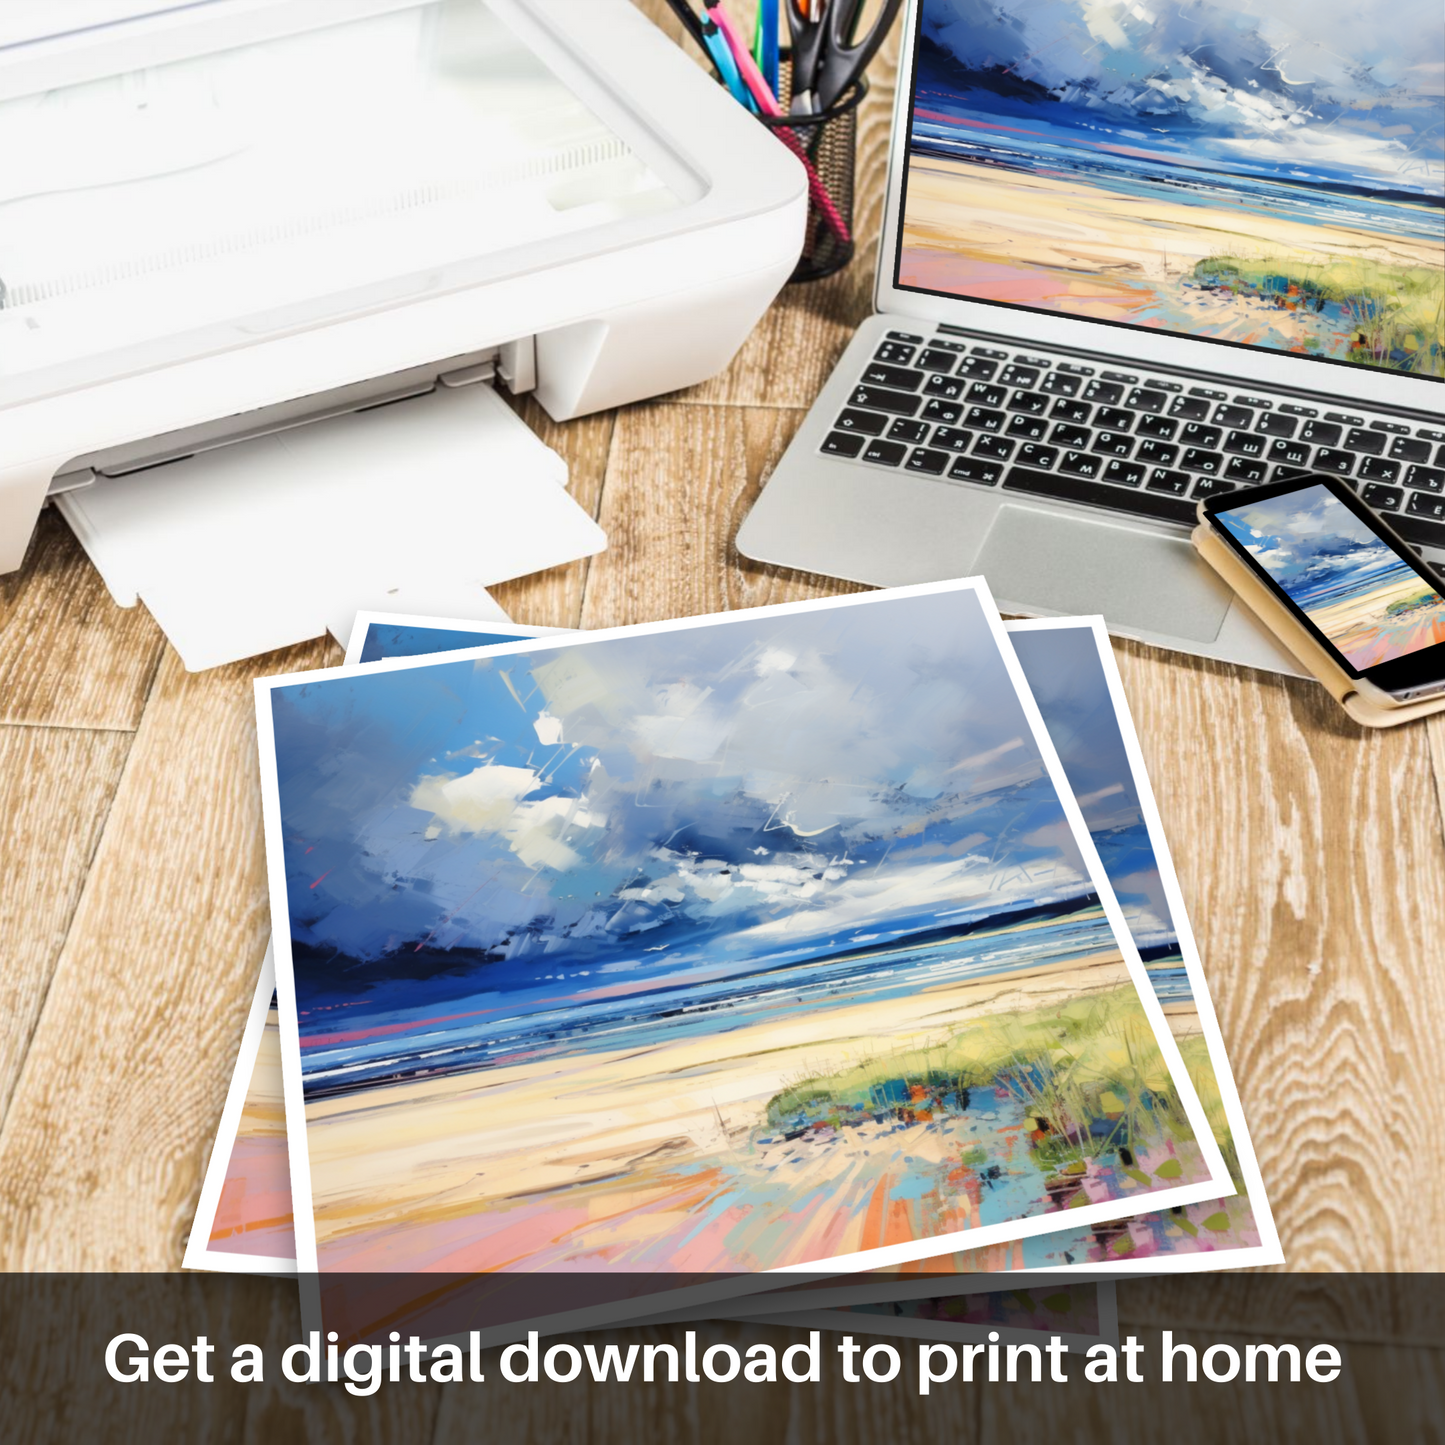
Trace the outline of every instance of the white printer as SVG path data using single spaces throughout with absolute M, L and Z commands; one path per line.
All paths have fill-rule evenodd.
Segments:
M 122 603 L 140 596 L 160 612 L 187 606 L 248 527 L 249 566 L 279 584 L 298 570 L 282 542 L 307 531 L 298 494 L 316 468 L 329 472 L 327 504 L 344 537 L 310 535 L 305 569 L 325 573 L 362 553 L 375 573 L 374 595 L 346 600 L 415 612 L 441 612 L 457 599 L 390 578 L 446 575 L 450 546 L 485 552 L 483 531 L 459 541 L 478 486 L 504 495 L 509 478 L 546 473 L 507 430 L 521 425 L 496 396 L 474 399 L 499 379 L 559 420 L 684 387 L 723 369 L 794 267 L 802 243 L 807 181 L 797 160 L 626 0 L 49 0 L 8 6 L 0 18 L 0 573 L 16 568 L 48 495 L 65 510 Z M 517 541 L 475 568 L 471 583 L 497 581 L 563 559 Z M 400 473 L 377 464 L 348 506 L 352 463 L 385 455 L 415 459 Z M 180 553 L 191 571 L 159 609 L 149 592 Z M 224 647 L 188 666 L 245 655 Z M 172 515 L 187 509 L 186 531 L 166 534 Z

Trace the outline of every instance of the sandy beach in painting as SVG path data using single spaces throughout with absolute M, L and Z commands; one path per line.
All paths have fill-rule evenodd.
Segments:
M 1439 241 L 1337 223 L 1298 221 L 1282 216 L 1181 204 L 1160 193 L 1147 198 L 1054 176 L 1016 173 L 939 157 L 915 155 L 911 160 L 899 280 L 906 286 L 1054 309 L 1083 317 L 1177 328 L 1247 343 L 1264 339 L 1292 350 L 1318 346 L 1335 355 L 1344 343 L 1325 319 L 1309 309 L 1191 284 L 1197 264 L 1218 255 L 1259 259 L 1294 275 L 1351 261 L 1370 267 L 1402 268 L 1439 278 Z M 1401 214 L 1423 210 L 1400 203 Z
M 226 1177 L 208 1241 L 211 1249 L 225 1253 L 293 1259 L 295 1251 L 279 1035 L 275 1009 L 268 1012 L 226 1173 Z
M 406 1254 L 414 1269 L 459 1270 L 597 1263 L 700 1270 L 746 1266 L 750 1256 L 786 1265 L 978 1225 L 980 1197 L 961 1161 L 987 1137 L 993 1159 L 1001 1132 L 1006 1153 L 1026 1153 L 1023 1122 L 998 1123 L 997 1105 L 979 1119 L 880 1121 L 798 1140 L 769 1139 L 759 1126 L 771 1098 L 802 1079 L 939 1044 L 996 1013 L 1044 1013 L 1069 1001 L 1133 989 L 1121 959 L 1108 954 L 930 991 L 929 1008 L 910 998 L 839 1005 L 739 1031 L 730 1053 L 728 1033 L 653 1048 L 520 1065 L 466 1076 L 397 1085 L 307 1105 L 313 1179 L 326 1185 L 313 1201 L 322 1269 L 370 1270 Z M 1185 1182 L 1206 1172 L 1191 1143 L 1178 1151 Z M 937 1176 L 933 1191 L 917 1191 L 919 1169 Z
M 1308 608 L 1310 618 L 1357 667 L 1364 668 L 1445 641 L 1445 604 L 1415 572 L 1411 571 L 1369 591 L 1343 598 L 1326 606 Z

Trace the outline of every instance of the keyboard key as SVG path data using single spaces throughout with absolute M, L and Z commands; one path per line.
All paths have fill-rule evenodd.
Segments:
M 887 338 L 892 340 L 917 345 L 925 341 L 923 336 L 896 330 L 891 330 L 886 333 Z
M 1169 393 L 1178 393 L 1183 389 L 1180 383 L 1152 378 L 1146 378 L 1144 383 L 1146 387 Z
M 1359 472 L 1360 479 L 1377 482 L 1392 483 L 1398 479 L 1401 463 L 1383 458 L 1367 457 L 1361 461 Z M 1316 455 L 1316 466 L 1323 466 L 1321 453 Z
M 1416 435 L 1421 438 L 1434 442 L 1445 442 L 1445 432 L 1423 427 L 1416 429 Z
M 1134 443 L 1129 437 L 1109 432 L 1102 432 L 1096 435 L 1091 449 L 1096 452 L 1121 457 L 1130 456 Z
M 1200 448 L 1187 448 L 1180 460 L 1180 465 L 1185 468 L 1208 475 L 1218 474 L 1223 470 L 1224 460 L 1221 454 Z
M 977 434 L 971 431 L 953 427 L 941 426 L 935 429 L 932 439 L 932 445 L 956 452 L 966 451 Z
M 1325 412 L 1325 419 L 1346 426 L 1353 426 L 1360 427 L 1364 426 L 1364 418 L 1358 416 L 1336 412 Z
M 1210 414 L 1211 408 L 1209 402 L 1200 397 L 1192 396 L 1176 396 L 1169 407 L 1169 416 L 1189 421 L 1202 421 Z
M 922 443 L 927 438 L 930 428 L 926 421 L 903 418 L 897 418 L 887 430 L 888 438 L 914 444 Z
M 1430 461 L 1431 447 L 1428 441 L 1411 439 L 1397 436 L 1391 443 L 1388 454 L 1391 459 L 1414 463 L 1424 463 Z
M 1228 394 L 1222 391 L 1198 386 L 1189 388 L 1190 397 L 1203 398 L 1214 401 L 1228 401 Z
M 1360 496 L 1366 505 L 1381 511 L 1398 509 L 1403 495 L 1400 488 L 1377 484 L 1364 486 Z
M 826 436 L 820 449 L 825 453 L 847 457 L 857 457 L 865 444 L 866 438 L 863 434 L 833 431 Z
M 1139 418 L 1135 430 L 1137 435 L 1166 440 L 1171 440 L 1175 435 L 1179 425 L 1178 421 L 1162 416 L 1143 415 Z
M 1147 465 L 1172 466 L 1178 454 L 1178 447 L 1150 439 L 1141 443 L 1135 455 L 1137 460 Z
M 957 422 L 963 414 L 963 406 L 932 397 L 926 402 L 921 415 L 929 421 L 951 424 Z
M 1250 395 L 1236 395 L 1233 399 L 1234 404 L 1253 408 L 1270 409 L 1273 405 L 1272 400 Z
M 949 472 L 949 477 L 992 486 L 997 483 L 1003 472 L 1002 464 L 969 457 L 955 460 Z
M 916 365 L 924 370 L 951 375 L 959 361 L 958 355 L 950 351 L 931 347 L 920 353 L 917 358 Z
M 1350 475 L 1355 459 L 1355 454 L 1344 450 L 1322 447 L 1315 454 L 1314 465 L 1317 469 L 1342 475 Z
M 836 420 L 835 429 L 842 431 L 855 431 L 867 435 L 881 435 L 888 425 L 888 418 L 882 415 L 854 410 L 845 410 Z
M 1061 399 L 1056 401 L 1050 413 L 1052 418 L 1072 423 L 1081 424 L 1088 421 L 1092 413 L 1092 407 L 1084 402 Z
M 1073 397 L 1077 395 L 1082 380 L 1078 377 L 1055 370 L 1044 378 L 1041 389 L 1047 393 L 1065 397 Z
M 912 394 L 871 386 L 860 385 L 856 387 L 849 400 L 851 406 L 898 415 L 911 416 L 916 414 L 921 404 L 920 398 Z
M 1268 455 L 1270 460 L 1295 468 L 1303 468 L 1307 465 L 1310 455 L 1309 445 L 1281 438 L 1271 442 Z
M 965 343 L 935 336 L 929 343 L 934 348 L 950 351 L 958 355 L 965 353 L 968 349 Z
M 1151 474 L 1147 485 L 1149 490 L 1168 493 L 1181 496 L 1188 492 L 1190 478 L 1186 473 L 1157 467 Z
M 1186 445 L 1211 449 L 1218 446 L 1222 435 L 1221 431 L 1218 427 L 1200 425 L 1196 423 L 1188 423 L 1183 427 L 1179 440 Z
M 1129 490 L 1080 476 L 1038 471 L 1016 466 L 1010 469 L 1004 481 L 1004 488 L 1032 494 L 1102 506 L 1113 510 L 1187 523 L 1195 521 L 1195 507 L 1187 500 L 1144 490 Z
M 1233 481 L 1249 483 L 1255 483 L 1263 481 L 1267 472 L 1267 465 L 1261 460 L 1245 457 L 1235 457 L 1230 460 L 1225 468 L 1224 475 Z
M 881 362 L 897 365 L 908 365 L 913 361 L 915 354 L 915 346 L 893 341 L 885 341 L 874 354 L 874 359 Z
M 1037 445 L 1030 443 L 1020 447 L 1018 460 L 1021 465 L 1042 469 L 1050 469 L 1057 463 L 1058 451 L 1055 447 Z
M 978 406 L 973 406 L 967 409 L 964 419 L 965 425 L 980 430 L 993 433 L 1001 431 L 1005 421 L 1005 414 L 1001 411 L 991 410 Z
M 1091 367 L 1060 361 L 1057 365 L 1057 370 L 1074 374 L 1086 378 L 1094 375 L 1094 371 Z
M 1078 476 L 1089 478 L 1097 477 L 1102 471 L 1104 464 L 1103 459 L 1083 452 L 1067 451 L 1060 465 L 1062 471 Z
M 923 383 L 924 375 L 922 371 L 893 366 L 878 362 L 872 362 L 865 369 L 862 376 L 863 383 L 895 388 L 902 390 L 917 390 Z
M 1236 490 L 1233 483 L 1225 481 L 1212 477 L 1201 477 L 1196 481 L 1190 494 L 1194 499 L 1201 499 Z
M 985 435 L 979 437 L 973 449 L 973 456 L 1005 460 L 1009 458 L 1014 448 L 1014 443 L 1001 437 Z
M 1378 432 L 1353 427 L 1347 433 L 1343 445 L 1351 450 L 1371 455 L 1380 455 L 1385 449 L 1386 437 Z
M 1445 495 L 1428 494 L 1420 491 L 1410 492 L 1406 509 L 1410 515 L 1440 520 L 1445 519 Z
M 1110 370 L 1105 370 L 1100 374 L 1105 380 L 1119 382 L 1129 385 L 1136 383 L 1139 378 L 1133 374 L 1123 373 Z
M 1116 459 L 1108 461 L 1103 474 L 1104 480 L 1114 484 L 1135 487 L 1142 483 L 1147 469 L 1135 462 Z
M 924 473 L 930 475 L 942 475 L 946 469 L 951 458 L 948 452 L 919 447 L 915 449 L 908 458 L 907 470 Z
M 1117 432 L 1129 432 L 1135 418 L 1134 413 L 1124 409 L 1108 406 L 1101 406 L 1095 412 L 1094 421 L 1095 425 L 1104 429 Z
M 959 363 L 958 374 L 975 380 L 990 381 L 998 370 L 997 362 L 977 356 L 970 356 Z
M 1048 421 L 1039 417 L 1027 415 L 1018 415 L 1013 417 L 1007 428 L 1007 435 L 1011 437 L 1022 438 L 1032 441 L 1037 441 L 1043 438 L 1048 429 Z
M 941 373 L 929 374 L 924 390 L 927 395 L 953 400 L 962 396 L 966 383 L 961 378 L 948 376 Z
M 1011 364 L 1005 367 L 998 379 L 1002 385 L 1031 388 L 1037 383 L 1040 372 L 1036 367 Z
M 1051 364 L 1049 360 L 1024 354 L 1016 354 L 1014 358 L 1015 363 L 1025 366 L 1033 367 L 1041 370 L 1045 369 Z
M 908 452 L 905 444 L 875 438 L 868 442 L 862 456 L 863 460 L 889 466 L 899 466 Z
M 1298 427 L 1298 420 L 1291 416 L 1269 413 L 1260 416 L 1255 429 L 1267 436 L 1285 438 L 1293 438 Z
M 1316 418 L 1319 414 L 1315 409 L 1290 403 L 1281 403 L 1280 410 L 1285 413 L 1304 418 Z
M 1445 549 L 1445 524 L 1440 523 L 1402 513 L 1396 513 L 1391 518 L 1391 524 L 1397 533 L 1411 543 Z
M 1412 466 L 1407 469 L 1404 483 L 1411 488 L 1438 493 L 1445 489 L 1445 470 L 1419 466 Z
M 1091 433 L 1085 428 L 1062 423 L 1054 426 L 1050 440 L 1068 448 L 1081 449 L 1087 447 L 1091 438 Z
M 1043 415 L 1047 410 L 1050 399 L 1041 392 L 1016 391 L 1008 404 L 1008 409 L 1012 411 L 1025 412 L 1032 415 Z
M 1342 435 L 1341 426 L 1317 420 L 1311 420 L 1306 422 L 1299 439 L 1304 442 L 1333 447 L 1337 445 Z
M 1230 454 L 1253 458 L 1263 456 L 1267 440 L 1259 434 L 1242 431 L 1231 431 L 1226 438 L 1223 449 Z
M 1084 392 L 1084 398 L 1089 401 L 1112 405 L 1117 403 L 1124 394 L 1124 387 L 1119 384 L 1098 379 L 1094 379 L 1089 382 Z
M 1434 465 L 1437 467 L 1445 467 L 1445 445 L 1442 445 L 1435 455 Z
M 1295 465 L 1279 465 L 1274 468 L 1271 478 L 1272 481 L 1279 481 L 1295 480 L 1312 475 L 1312 468 Z
M 972 346 L 971 353 L 976 356 L 1006 361 L 1009 355 L 1006 351 L 978 346 Z
M 1409 436 L 1409 427 L 1401 423 L 1377 419 L 1369 423 L 1371 429 L 1393 434 Z
M 1248 428 L 1254 420 L 1254 411 L 1247 407 L 1228 404 L 1222 404 L 1216 408 L 1213 419 L 1220 426 L 1232 428 Z
M 1149 413 L 1161 412 L 1169 399 L 1164 392 L 1147 388 L 1135 388 L 1128 396 L 1126 405 L 1133 409 Z
M 969 387 L 966 398 L 971 403 L 991 407 L 1001 406 L 1008 395 L 1005 387 L 976 382 Z

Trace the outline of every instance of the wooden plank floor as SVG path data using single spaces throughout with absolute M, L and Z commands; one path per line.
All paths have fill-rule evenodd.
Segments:
M 0 919 L 8 953 L 0 982 L 0 1269 L 177 1269 L 267 930 L 250 678 L 340 660 L 326 641 L 190 676 L 143 609 L 118 609 L 57 514 L 45 513 L 22 571 L 0 579 Z M 1431 1122 L 1445 1115 L 1445 1075 L 1437 1060 L 1445 1019 L 1439 940 L 1445 933 L 1445 720 L 1371 735 L 1353 725 L 1314 686 L 1121 643 L 1116 647 L 1291 1270 L 1445 1269 L 1445 1173 L 1432 1156 Z M 846 584 L 745 563 L 732 546 L 737 528 L 855 324 L 868 310 L 892 85 L 886 55 L 863 113 L 859 146 L 860 256 L 842 276 L 786 291 L 725 374 L 687 392 L 559 426 L 524 399 L 519 409 L 570 462 L 573 493 L 598 516 L 611 542 L 604 555 L 495 590 L 517 621 L 592 628 L 838 593 Z M 274 1438 L 274 1418 L 259 1410 L 243 1433 Z M 1152 1287 L 1130 1286 L 1143 1319 Z M 676 31 L 660 0 L 643 6 Z

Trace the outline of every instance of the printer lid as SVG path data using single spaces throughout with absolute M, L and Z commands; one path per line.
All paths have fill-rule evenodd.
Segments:
M 522 0 L 51 0 L 6 7 L 0 37 L 0 408 L 500 277 L 655 235 L 710 188 L 661 127 L 607 97 L 606 26 L 631 33 L 630 5 Z

